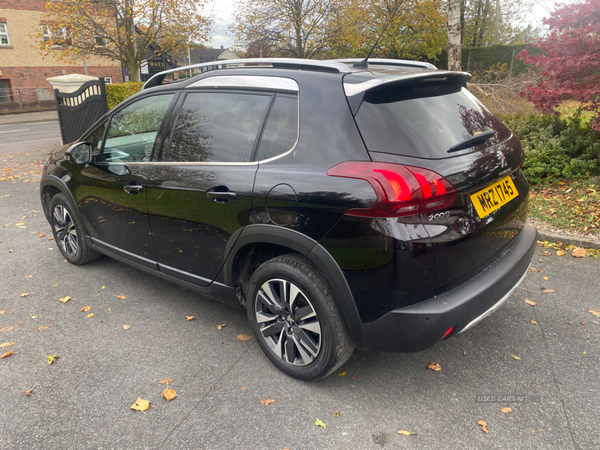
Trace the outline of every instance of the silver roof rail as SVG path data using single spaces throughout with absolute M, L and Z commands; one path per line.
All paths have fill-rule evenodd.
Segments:
M 417 61 L 393 59 L 369 58 L 367 62 L 369 65 L 374 66 L 382 65 L 391 66 L 405 67 L 420 68 L 433 70 L 437 70 L 436 66 L 430 63 Z M 327 61 L 348 64 L 355 64 L 364 60 L 360 58 L 347 58 L 343 59 L 329 60 Z
M 302 69 L 303 67 L 308 70 L 322 70 L 337 73 L 350 73 L 351 71 L 347 64 L 335 61 L 327 60 L 317 60 L 290 58 L 252 58 L 248 59 L 243 59 L 216 61 L 185 66 L 160 72 L 151 77 L 144 85 L 141 89 L 146 89 L 161 85 L 166 76 L 172 73 L 212 67 L 220 69 L 236 67 L 262 67 Z

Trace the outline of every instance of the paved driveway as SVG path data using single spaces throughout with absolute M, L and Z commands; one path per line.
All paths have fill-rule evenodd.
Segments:
M 600 311 L 598 288 L 599 260 L 577 259 L 538 248 L 524 285 L 504 307 L 470 331 L 416 354 L 393 354 L 357 351 L 337 374 L 319 382 L 303 383 L 285 376 L 267 361 L 253 339 L 241 342 L 236 336 L 251 333 L 244 313 L 152 277 L 106 257 L 80 268 L 63 261 L 40 209 L 36 167 L 9 162 L 16 176 L 0 183 L 0 311 L 0 343 L 13 341 L 13 355 L 0 360 L 0 449 L 242 449 L 515 448 L 598 449 L 600 440 L 599 320 L 587 310 Z M 178 397 L 168 403 L 160 396 L 168 377 Z M 152 404 L 145 413 L 129 409 L 139 396 Z M 480 402 L 494 396 L 526 396 L 502 401 Z M 432 360 L 441 365 L 439 373 L 426 368 Z M 47 355 L 59 354 L 55 364 L 47 364 Z M 485 421 L 490 433 L 486 434 L 476 422 Z M 413 432 L 410 436 L 397 435 L 399 429 Z M 58 300 L 68 295 L 73 299 L 64 304 Z M 507 406 L 513 409 L 508 415 L 499 411 Z M 265 407 L 260 400 L 276 400 Z M 327 428 L 314 425 L 319 418 Z M 5 177 L 5 167 L 0 167 L 0 178 Z M 530 307 L 524 299 L 537 303 Z

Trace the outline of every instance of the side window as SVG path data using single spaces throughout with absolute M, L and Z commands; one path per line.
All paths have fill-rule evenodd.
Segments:
M 276 156 L 289 150 L 293 147 L 297 140 L 298 128 L 298 101 L 297 97 L 283 96 L 278 95 L 268 118 L 258 151 L 256 159 L 261 160 L 267 159 Z
M 174 130 L 168 160 L 180 162 L 246 162 L 251 160 L 254 143 L 273 96 L 264 94 L 252 94 L 213 92 L 188 93 L 183 105 Z
M 149 97 L 132 104 L 115 114 L 109 123 L 103 150 L 97 160 L 103 162 L 149 161 L 151 156 L 156 137 L 174 94 L 166 94 Z

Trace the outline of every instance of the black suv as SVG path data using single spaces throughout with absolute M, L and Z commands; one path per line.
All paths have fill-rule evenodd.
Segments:
M 415 352 L 469 328 L 503 304 L 526 275 L 536 241 L 536 231 L 526 224 L 528 183 L 520 169 L 525 158 L 518 139 L 466 89 L 468 73 L 435 70 L 431 64 L 396 60 L 370 60 L 367 67 L 356 60 L 319 61 L 286 59 L 252 59 L 214 62 L 160 73 L 151 78 L 140 92 L 105 115 L 74 144 L 54 149 L 45 165 L 41 185 L 41 201 L 61 252 L 70 263 L 85 264 L 104 254 L 202 294 L 245 308 L 255 337 L 268 358 L 283 371 L 305 381 L 330 375 L 349 358 L 355 346 L 382 351 Z M 176 71 L 200 73 L 176 82 L 165 79 Z

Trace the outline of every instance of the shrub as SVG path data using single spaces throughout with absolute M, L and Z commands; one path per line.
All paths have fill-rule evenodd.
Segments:
M 532 184 L 537 184 L 548 178 L 558 178 L 571 179 L 589 176 L 600 175 L 600 133 L 596 132 L 586 124 L 582 123 L 581 111 L 577 111 L 573 116 L 566 118 L 539 114 L 519 115 L 513 115 L 501 117 L 515 135 L 520 139 L 526 154 L 524 169 L 525 175 Z
M 110 84 L 106 85 L 107 99 L 109 110 L 114 108 L 118 104 L 136 93 L 140 92 L 144 82 L 128 82 L 126 83 L 120 83 Z

